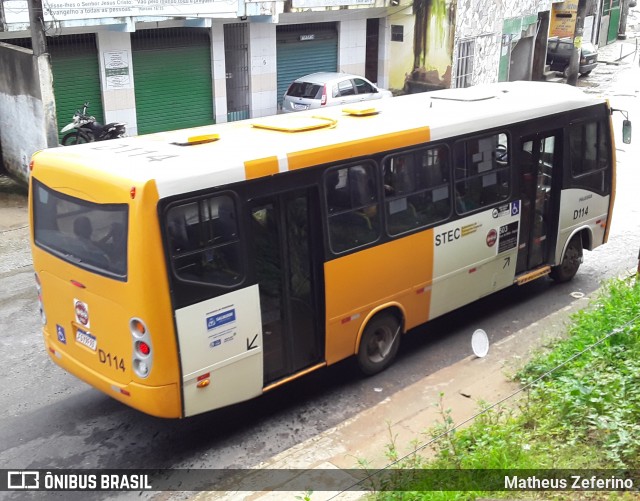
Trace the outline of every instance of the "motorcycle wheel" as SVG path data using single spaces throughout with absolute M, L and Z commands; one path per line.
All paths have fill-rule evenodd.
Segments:
M 61 144 L 64 146 L 70 145 L 81 144 L 85 143 L 92 142 L 92 138 L 87 134 L 79 130 L 73 131 L 65 135 L 62 139 Z

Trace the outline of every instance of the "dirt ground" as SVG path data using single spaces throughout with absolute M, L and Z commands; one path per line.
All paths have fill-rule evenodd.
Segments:
M 7 230 L 13 230 L 28 225 L 27 204 L 27 188 L 21 185 L 4 175 L 0 174 L 0 232 Z

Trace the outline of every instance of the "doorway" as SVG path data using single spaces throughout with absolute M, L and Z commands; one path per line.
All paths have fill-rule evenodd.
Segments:
M 251 237 L 256 275 L 259 287 L 264 349 L 264 381 L 265 385 L 309 367 L 323 360 L 324 333 L 321 304 L 322 263 L 319 253 L 322 247 L 318 229 L 318 198 L 315 189 L 306 188 L 254 200 L 251 206 Z
M 555 197 L 557 180 L 559 173 L 559 163 L 562 159 L 561 152 L 561 137 L 559 133 L 554 133 L 547 135 L 539 135 L 526 137 L 521 140 L 520 163 L 520 198 L 522 202 L 519 246 L 516 273 L 533 269 L 548 262 L 549 252 L 553 247 L 557 230 L 557 218 L 553 218 L 553 208 L 556 203 Z

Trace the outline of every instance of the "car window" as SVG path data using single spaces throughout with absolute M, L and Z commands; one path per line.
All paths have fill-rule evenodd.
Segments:
M 367 81 L 360 78 L 355 78 L 354 80 L 355 86 L 357 90 L 357 94 L 362 94 L 373 93 L 374 89 L 372 85 Z
M 567 43 L 560 43 L 559 45 L 559 49 L 563 51 L 569 51 L 573 50 L 573 44 Z
M 355 90 L 352 81 L 349 79 L 341 81 L 338 84 L 338 88 L 340 97 L 353 95 L 355 94 Z
M 294 82 L 289 88 L 287 92 L 288 96 L 301 98 L 314 99 L 320 99 L 322 85 L 306 82 Z

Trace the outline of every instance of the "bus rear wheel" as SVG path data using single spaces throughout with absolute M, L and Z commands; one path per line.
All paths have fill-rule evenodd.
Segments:
M 367 325 L 361 338 L 357 357 L 359 368 L 366 375 L 373 375 L 380 372 L 388 367 L 393 361 L 398 351 L 400 340 L 400 335 L 401 327 L 400 322 L 396 316 L 390 313 L 381 313 L 373 318 Z
M 552 268 L 550 275 L 553 280 L 557 282 L 566 282 L 570 280 L 575 276 L 582 261 L 583 253 L 581 239 L 579 235 L 575 235 L 570 241 L 568 245 L 561 263 L 559 265 Z

